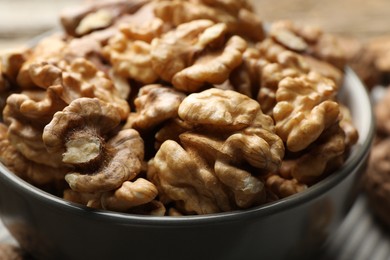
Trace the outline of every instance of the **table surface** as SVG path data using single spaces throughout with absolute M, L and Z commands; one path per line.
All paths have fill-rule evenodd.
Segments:
M 366 40 L 385 35 L 390 35 L 390 0 L 329 0 L 325 1 L 311 0 L 279 0 L 275 1 L 265 0 L 254 0 L 254 5 L 257 11 L 264 21 L 271 21 L 281 19 L 291 19 L 297 22 L 315 24 L 323 27 L 325 31 Z M 361 195 L 344 221 L 342 225 L 327 247 L 327 255 L 328 259 L 345 260 L 353 259 L 362 260 L 390 260 L 390 236 L 378 224 L 367 206 L 365 196 Z M 79 4 L 81 0 L 0 0 L 0 50 L 17 47 L 25 44 L 27 40 L 52 28 L 59 25 L 58 20 L 59 11 L 64 7 Z M 8 233 L 0 222 L 0 243 L 7 243 L 16 245 L 16 241 Z

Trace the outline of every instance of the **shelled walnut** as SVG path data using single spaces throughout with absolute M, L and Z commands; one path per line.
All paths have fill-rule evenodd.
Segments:
M 66 200 L 99 209 L 138 214 L 175 216 L 193 214 L 207 214 L 248 208 L 275 201 L 307 189 L 341 166 L 359 137 L 348 109 L 337 99 L 344 77 L 343 68 L 348 57 L 340 40 L 316 27 L 296 24 L 290 21 L 277 21 L 265 27 L 246 0 L 120 0 L 91 3 L 61 14 L 63 32 L 45 37 L 29 48 L 1 55 L 0 70 L 0 99 L 3 115 L 0 127 L 0 161 L 22 178 L 38 186 L 51 187 Z

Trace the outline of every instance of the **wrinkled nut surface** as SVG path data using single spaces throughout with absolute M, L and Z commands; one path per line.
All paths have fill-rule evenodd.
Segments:
M 241 38 L 237 36 L 233 36 L 226 42 L 226 46 L 220 46 L 223 39 L 226 33 L 226 24 L 215 24 L 209 20 L 196 20 L 180 25 L 175 29 L 165 34 L 160 38 L 155 38 L 152 42 L 152 47 L 151 51 L 153 68 L 161 78 L 172 83 L 175 88 L 188 92 L 198 91 L 205 83 L 220 84 L 227 80 L 231 71 L 241 63 L 242 59 L 242 54 L 246 48 L 246 42 Z M 205 51 L 208 46 L 209 48 Z
M 19 94 L 13 94 L 8 97 L 3 113 L 3 120 L 8 126 L 8 138 L 17 151 L 30 160 L 37 163 L 47 165 L 55 168 L 61 166 L 61 157 L 54 154 L 49 153 L 46 149 L 42 139 L 43 128 L 51 119 L 54 113 L 62 109 L 65 105 L 52 90 L 48 90 L 47 92 L 39 91 L 46 94 L 41 97 L 37 97 L 41 95 L 31 95 L 31 93 Z
M 236 34 L 249 39 L 256 41 L 263 39 L 264 35 L 264 31 L 262 21 L 252 12 L 252 8 L 246 3 L 242 1 L 232 2 L 234 1 L 186 1 L 174 0 L 172 1 L 159 1 L 155 8 L 155 15 L 165 22 L 178 26 L 181 24 L 196 20 L 205 19 L 210 20 L 216 23 L 225 23 L 230 34 Z
M 279 198 L 284 198 L 303 191 L 307 188 L 307 185 L 299 183 L 296 179 L 286 179 L 278 175 L 271 175 L 266 178 L 265 184 L 268 189 Z
M 104 138 L 111 131 L 120 123 L 120 118 L 117 112 L 112 106 L 97 99 L 81 98 L 74 101 L 62 111 L 58 112 L 54 115 L 53 119 L 45 128 L 43 134 L 43 140 L 48 151 L 57 154 L 62 154 L 62 161 L 79 169 L 79 172 L 68 173 L 65 178 L 73 190 L 84 192 L 94 192 L 111 190 L 118 187 L 125 181 L 135 177 L 139 173 L 143 156 L 143 142 L 136 131 L 131 129 L 122 131 L 106 142 Z
M 344 162 L 344 153 L 346 148 L 345 137 L 345 133 L 338 124 L 334 124 L 322 134 L 314 144 L 304 151 L 304 153 L 297 158 L 289 160 L 287 157 L 283 162 L 279 172 L 280 175 L 286 178 L 294 178 L 299 182 L 305 184 L 311 184 L 317 181 L 336 169 Z
M 148 177 L 157 187 L 159 191 L 160 199 L 164 202 L 176 201 L 179 207 L 188 214 L 205 214 L 231 210 L 229 199 L 222 184 L 213 173 L 211 168 L 207 166 L 200 156 L 197 156 L 194 152 L 185 150 L 176 142 L 169 140 L 163 143 L 153 159 L 149 164 Z
M 0 126 L 0 161 L 22 178 L 44 189 L 54 190 L 55 195 L 63 193 L 64 199 L 95 208 L 138 214 L 173 216 L 214 213 L 247 208 L 274 201 L 299 192 L 320 181 L 343 164 L 359 137 L 349 110 L 337 100 L 338 89 L 342 87 L 344 64 L 353 56 L 342 39 L 323 32 L 320 28 L 306 24 L 300 25 L 290 21 L 275 21 L 265 31 L 262 22 L 247 0 L 120 0 L 91 3 L 62 13 L 61 20 L 65 32 L 44 38 L 31 48 L 10 52 L 0 57 L 0 105 L 3 109 L 3 122 Z M 383 136 L 390 132 L 386 112 L 379 112 L 378 128 Z M 377 57 L 369 61 L 376 69 L 387 70 Z M 385 101 L 377 106 L 383 111 L 387 105 Z
M 151 48 L 150 44 L 144 41 L 128 38 L 124 33 L 120 33 L 110 39 L 108 45 L 104 49 L 104 54 L 109 60 L 113 67 L 113 70 L 119 75 L 136 80 L 143 83 L 147 84 L 155 82 L 158 78 L 158 76 L 152 68 L 152 63 Z
M 146 204 L 154 200 L 158 193 L 157 188 L 149 181 L 143 178 L 138 178 L 133 182 L 129 181 L 125 181 L 117 190 L 110 192 L 104 193 L 101 199 L 103 209 L 118 211 L 126 211 L 134 207 Z
M 170 87 L 165 87 L 161 85 L 155 84 L 157 85 L 147 85 L 141 88 L 138 93 L 138 97 L 134 101 L 135 106 L 136 110 L 136 116 L 129 120 L 132 122 L 132 126 L 137 129 L 150 129 L 155 126 L 167 120 L 172 118 L 176 118 L 178 114 L 178 108 L 185 96 L 186 95 Z
M 23 156 L 10 142 L 8 139 L 7 126 L 3 124 L 0 124 L 0 161 L 11 171 L 23 179 L 28 181 L 33 184 L 38 186 L 55 184 L 63 181 L 64 177 L 66 173 L 69 169 L 65 167 L 53 167 L 32 161 Z
M 332 100 L 335 96 L 337 89 L 333 81 L 313 72 L 309 74 L 296 78 L 285 78 L 279 83 L 279 87 L 276 93 L 276 104 L 273 110 L 273 116 L 275 120 L 276 132 L 286 144 L 288 150 L 295 152 L 303 150 L 316 140 L 321 134 L 325 130 L 339 120 L 339 104 Z
M 220 181 L 229 191 L 229 197 L 235 197 L 229 204 L 241 208 L 245 208 L 260 203 L 265 200 L 264 183 L 254 174 L 259 174 L 263 171 L 275 171 L 279 166 L 284 153 L 284 147 L 282 141 L 273 131 L 274 127 L 272 118 L 262 113 L 258 103 L 246 96 L 230 90 L 210 89 L 199 93 L 190 95 L 184 99 L 179 108 L 179 117 L 194 126 L 194 130 L 180 134 L 180 140 L 184 148 L 174 141 L 165 141 L 161 146 L 157 154 L 164 148 L 174 146 L 183 151 L 189 153 L 205 163 L 206 171 Z M 165 167 L 175 167 L 170 165 L 175 159 L 167 156 L 174 156 L 166 153 L 163 158 L 154 158 L 152 166 L 154 178 L 158 178 L 155 184 L 170 199 L 176 201 L 183 201 L 170 193 L 173 189 L 171 184 L 160 184 L 165 181 L 170 182 L 172 178 L 166 179 L 164 171 Z M 210 131 L 205 133 L 201 130 L 204 125 Z M 248 171 L 249 166 L 255 168 L 254 172 Z M 187 205 L 186 212 L 190 211 Z M 214 130 L 216 136 L 212 135 Z M 169 164 L 168 166 L 159 166 L 164 165 Z

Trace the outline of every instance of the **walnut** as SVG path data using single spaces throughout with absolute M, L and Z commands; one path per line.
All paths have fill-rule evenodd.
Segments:
M 56 168 L 61 166 L 61 158 L 48 152 L 46 149 L 42 139 L 43 128 L 51 119 L 55 112 L 62 110 L 66 105 L 56 94 L 50 87 L 46 92 L 42 91 L 39 93 L 46 93 L 41 97 L 35 93 L 33 94 L 26 92 L 23 94 L 14 94 L 10 95 L 3 111 L 3 120 L 8 126 L 8 138 L 17 151 L 30 160 L 42 164 Z
M 257 96 L 260 88 L 261 82 L 261 76 L 263 67 L 270 62 L 265 60 L 258 49 L 254 47 L 248 47 L 243 54 L 243 60 L 242 64 L 235 69 L 231 74 L 229 78 L 230 84 L 232 85 L 231 89 L 255 99 Z
M 158 187 L 160 199 L 164 204 L 174 200 L 182 210 L 189 214 L 204 214 L 232 210 L 228 196 L 224 190 L 224 186 L 213 173 L 212 169 L 208 167 L 201 157 L 191 150 L 187 151 L 174 141 L 168 140 L 162 144 L 155 156 L 149 164 L 148 173 L 148 178 Z
M 138 95 L 134 102 L 136 110 L 137 116 L 131 119 L 132 123 L 132 127 L 136 129 L 150 129 L 155 126 L 171 118 L 177 117 L 178 113 L 178 108 L 185 96 L 184 94 L 174 89 L 169 87 L 165 87 L 161 85 L 156 84 L 154 85 L 147 85 L 143 87 L 139 90 Z
M 22 49 L 16 49 L 14 50 L 1 53 L 0 58 L 0 68 L 1 68 L 0 72 L 5 79 L 12 84 L 16 84 L 16 79 L 21 68 L 23 64 L 26 60 L 28 55 L 29 50 L 24 48 L 20 48 Z
M 76 171 L 67 174 L 65 178 L 72 189 L 82 192 L 101 192 L 111 190 L 117 188 L 125 181 L 134 178 L 139 172 L 141 168 L 141 161 L 143 157 L 143 142 L 139 135 L 135 130 L 129 129 L 121 131 L 113 137 L 107 140 L 107 134 L 120 124 L 120 116 L 113 106 L 98 99 L 84 98 L 78 98 L 60 112 L 55 113 L 52 120 L 44 129 L 42 138 L 48 151 L 54 154 L 61 154 L 63 162 L 68 165 L 72 165 Z
M 268 114 L 272 114 L 272 110 L 276 103 L 276 94 L 280 81 L 285 78 L 289 77 L 294 78 L 305 75 L 309 72 L 309 67 L 303 60 L 300 55 L 298 55 L 290 51 L 281 51 L 276 57 L 276 63 L 269 63 L 265 65 L 262 69 L 261 74 L 261 87 L 258 94 L 257 99 L 261 105 L 263 111 Z
M 184 121 L 179 118 L 173 118 L 175 119 L 171 119 L 164 123 L 164 125 L 156 132 L 155 137 L 155 149 L 158 150 L 162 143 L 166 141 L 167 140 L 172 140 L 178 142 L 180 141 L 179 136 L 183 133 L 189 131 L 193 129 L 192 125 L 187 122 Z
M 236 34 L 254 41 L 262 40 L 264 36 L 264 32 L 261 20 L 252 12 L 252 8 L 248 5 L 246 1 L 228 1 L 186 1 L 174 0 L 172 1 L 159 1 L 155 8 L 155 14 L 165 22 L 170 23 L 176 26 L 196 20 L 203 19 L 211 20 L 217 23 L 225 23 L 230 34 Z
M 273 39 L 287 48 L 301 53 L 306 53 L 322 60 L 330 63 L 340 69 L 343 69 L 347 61 L 347 55 L 341 43 L 336 36 L 324 32 L 318 27 L 307 25 L 299 25 L 289 21 L 279 21 L 272 24 L 270 31 L 270 34 Z
M 159 18 L 155 17 L 154 9 L 157 4 L 155 1 L 144 5 L 135 13 L 129 16 L 127 16 L 119 26 L 121 32 L 129 39 L 135 40 L 139 40 L 150 43 L 154 37 L 158 37 L 164 32 L 171 28 Z
M 307 185 L 299 183 L 296 179 L 292 178 L 293 179 L 286 179 L 276 174 L 272 174 L 267 177 L 265 183 L 266 187 L 274 194 L 279 198 L 284 198 L 303 191 L 307 189 Z
M 59 183 L 63 180 L 65 175 L 69 168 L 65 167 L 53 167 L 39 163 L 29 160 L 20 153 L 10 142 L 8 136 L 8 130 L 6 125 L 0 123 L 0 161 L 11 171 L 17 175 L 21 178 L 35 185 L 40 186 Z M 46 158 L 47 161 L 51 159 Z
M 66 43 L 60 35 L 54 34 L 39 41 L 37 45 L 32 49 L 30 54 L 26 56 L 26 60 L 23 64 L 17 76 L 17 85 L 23 89 L 30 89 L 35 87 L 30 75 L 30 65 L 34 63 L 46 62 L 47 63 L 52 63 L 54 64 L 60 61 L 63 57 L 64 52 L 66 47 Z
M 263 114 L 258 103 L 246 96 L 233 91 L 212 88 L 202 92 L 190 95 L 184 99 L 179 108 L 179 118 L 193 126 L 191 131 L 180 134 L 179 139 L 180 144 L 171 140 L 165 141 L 161 146 L 150 166 L 149 174 L 163 196 L 168 201 L 172 200 L 179 204 L 188 213 L 194 212 L 198 214 L 218 212 L 227 208 L 244 208 L 264 202 L 265 196 L 264 184 L 257 175 L 266 172 L 277 170 L 284 154 L 284 145 L 278 136 L 273 133 L 274 127 L 272 118 Z M 192 183 L 194 178 L 200 178 L 201 173 L 218 180 L 225 190 L 223 197 L 231 198 L 229 202 L 209 201 L 209 185 L 202 182 Z M 198 198 L 196 203 L 192 201 L 187 203 L 185 199 L 190 191 L 182 191 L 187 189 L 188 185 L 195 186 L 198 196 L 207 196 L 207 202 L 200 202 L 204 197 Z M 174 179 L 181 179 L 175 174 L 182 171 L 175 167 L 191 168 L 196 167 L 196 171 L 191 173 L 191 180 L 184 180 L 180 183 Z M 187 165 L 176 166 L 170 164 L 180 161 Z M 180 155 L 172 154 L 174 149 L 180 151 Z M 185 157 L 196 158 L 190 163 Z M 207 209 L 202 208 L 201 205 L 207 205 Z M 167 172 L 168 167 L 172 172 Z M 216 192 L 215 188 L 211 190 Z
M 32 64 L 29 73 L 31 80 L 40 87 L 47 88 L 51 86 L 56 86 L 52 89 L 60 96 L 62 100 L 69 104 L 73 101 L 81 97 L 99 98 L 101 100 L 109 103 L 114 106 L 119 113 L 122 119 L 127 118 L 130 108 L 126 100 L 121 98 L 112 81 L 107 77 L 105 73 L 99 70 L 94 64 L 83 58 L 77 58 L 70 63 L 62 66 L 63 68 L 45 62 Z
M 64 9 L 60 15 L 61 23 L 67 34 L 74 36 L 79 36 L 97 29 L 99 29 L 107 27 L 124 14 L 128 13 L 130 14 L 134 13 L 148 1 L 142 0 L 133 1 L 119 0 L 117 1 L 102 1 L 94 3 L 86 4 L 75 7 Z
M 312 73 L 295 78 L 286 77 L 279 84 L 276 94 L 276 104 L 273 110 L 273 115 L 275 122 L 276 132 L 286 144 L 288 150 L 295 152 L 305 149 L 319 137 L 322 132 L 339 120 L 339 104 L 332 100 L 335 96 L 337 92 L 337 87 L 333 81 L 321 76 L 317 73 L 311 72 Z
M 101 200 L 102 205 L 103 209 L 126 212 L 132 207 L 143 205 L 152 201 L 157 196 L 158 192 L 156 187 L 149 181 L 143 178 L 138 178 L 133 182 L 129 181 L 125 181 L 119 188 L 114 191 L 103 193 Z
M 209 20 L 198 20 L 179 25 L 176 29 L 165 34 L 160 38 L 155 38 L 152 42 L 152 62 L 153 68 L 162 79 L 171 82 L 175 88 L 188 92 L 192 92 L 200 89 L 205 83 L 220 84 L 227 80 L 231 71 L 241 63 L 242 59 L 242 54 L 246 48 L 246 42 L 238 36 L 234 36 L 229 39 L 224 47 L 219 47 L 226 33 L 226 26 L 223 24 L 215 24 Z
M 286 159 L 284 160 L 280 169 L 280 175 L 286 178 L 295 178 L 298 182 L 306 184 L 312 184 L 324 177 L 328 174 L 341 166 L 344 161 L 346 145 L 345 140 L 345 134 L 341 127 L 336 123 L 326 130 L 318 139 L 318 140 L 306 149 L 296 158 Z
M 365 193 L 366 194 L 370 205 L 376 214 L 386 225 L 390 225 L 388 215 L 390 211 L 390 206 L 388 202 L 390 194 L 390 190 L 389 186 L 390 180 L 390 176 L 389 172 L 390 166 L 389 155 L 390 139 L 386 138 L 373 147 L 369 159 L 367 171 L 363 174 L 363 182 L 362 182 Z
M 124 77 L 133 79 L 146 84 L 155 82 L 158 78 L 158 76 L 152 68 L 151 45 L 146 42 L 138 40 L 133 40 L 122 33 L 119 33 L 110 39 L 107 46 L 105 46 L 103 53 L 113 66 L 115 73 Z

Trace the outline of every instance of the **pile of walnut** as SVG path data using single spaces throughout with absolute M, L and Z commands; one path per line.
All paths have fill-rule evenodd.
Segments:
M 96 208 L 139 214 L 165 215 L 206 214 L 248 208 L 283 198 L 304 190 L 341 166 L 358 137 L 347 108 L 337 101 L 337 93 L 341 86 L 346 59 L 335 37 L 311 26 L 300 26 L 287 21 L 274 22 L 266 33 L 263 24 L 246 0 L 154 0 L 107 1 L 64 11 L 61 20 L 65 32 L 44 38 L 32 48 L 8 53 L 2 56 L 0 86 L 4 122 L 0 127 L 0 161 L 26 181 L 72 201 Z

